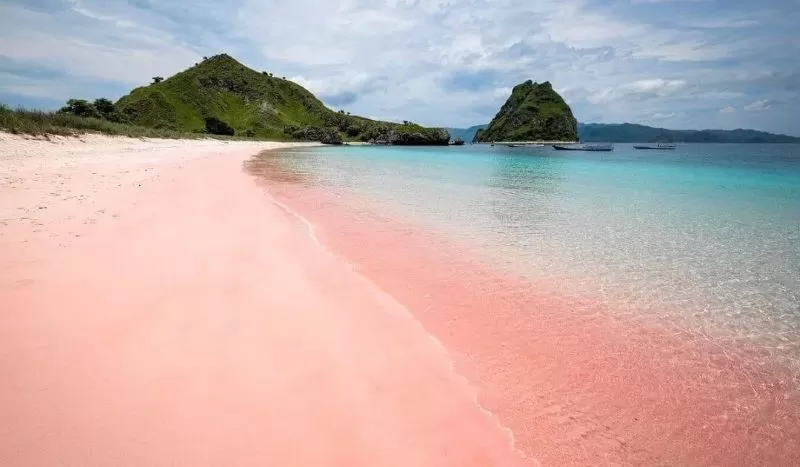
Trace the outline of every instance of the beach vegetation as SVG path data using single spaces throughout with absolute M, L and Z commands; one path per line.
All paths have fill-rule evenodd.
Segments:
M 135 137 L 170 138 L 182 138 L 188 136 L 183 133 L 160 129 L 140 127 L 124 123 L 115 122 L 93 116 L 82 116 L 69 112 L 51 112 L 18 108 L 13 109 L 6 105 L 0 104 L 0 130 L 18 134 L 25 134 L 35 136 L 53 135 L 72 136 L 87 133 L 97 133 L 109 135 L 119 135 Z
M 92 102 L 81 99 L 69 99 L 63 107 L 57 112 L 65 114 L 71 114 L 79 117 L 83 117 L 103 119 L 115 122 L 124 122 L 123 117 L 117 112 L 113 102 L 105 98 L 99 98 Z
M 59 111 L 61 113 L 67 113 L 82 117 L 87 117 L 100 118 L 100 114 L 94 105 L 86 100 L 82 99 L 69 99 L 66 103 Z
M 103 118 L 80 116 L 68 112 L 31 110 L 20 108 L 14 109 L 6 105 L 0 104 L 0 131 L 6 131 L 13 134 L 28 135 L 38 137 L 45 137 L 49 135 L 70 136 L 78 136 L 89 133 L 140 138 L 191 139 L 201 138 L 224 139 L 240 139 L 236 137 L 209 134 L 204 131 L 192 132 L 185 132 L 164 128 L 152 128 L 139 126 L 128 123 L 111 121 Z

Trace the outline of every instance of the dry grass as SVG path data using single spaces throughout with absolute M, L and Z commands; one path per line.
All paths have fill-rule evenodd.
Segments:
M 111 122 L 103 119 L 81 117 L 65 113 L 21 109 L 13 109 L 0 103 L 0 129 L 15 134 L 24 134 L 36 136 L 52 135 L 73 136 L 88 133 L 98 133 L 108 135 L 118 135 L 132 137 L 161 138 L 174 139 L 199 138 L 230 139 L 255 139 L 249 138 L 224 137 L 200 133 L 190 133 L 164 129 L 147 128 L 128 124 Z

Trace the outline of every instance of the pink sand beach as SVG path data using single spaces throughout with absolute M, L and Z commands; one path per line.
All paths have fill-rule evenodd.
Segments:
M 191 466 L 254 465 L 319 466 L 437 466 L 536 465 L 514 448 L 511 433 L 476 403 L 475 389 L 453 369 L 447 353 L 403 307 L 316 244 L 303 224 L 273 203 L 241 168 L 242 162 L 260 150 L 283 146 L 276 143 L 145 141 L 91 137 L 80 140 L 33 141 L 2 134 L 2 182 L 0 206 L 0 466 Z
M 458 245 L 397 221 L 371 217 L 380 228 L 357 216 L 358 200 L 341 198 L 288 178 L 278 167 L 246 162 L 257 152 L 289 146 L 282 143 L 138 140 L 97 136 L 45 141 L 0 134 L 0 466 L 403 466 L 673 466 L 800 465 L 800 411 L 780 367 L 747 371 L 746 362 L 675 335 L 613 320 L 592 301 L 560 296 L 551 284 L 535 284 L 493 270 Z

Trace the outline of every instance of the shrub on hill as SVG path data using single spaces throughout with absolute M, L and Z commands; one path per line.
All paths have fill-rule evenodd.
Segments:
M 229 125 L 225 122 L 215 117 L 206 117 L 205 120 L 205 125 L 207 132 L 212 134 L 219 135 L 231 136 L 235 135 L 235 130 Z
M 70 114 L 81 117 L 104 119 L 113 122 L 123 122 L 124 120 L 121 115 L 117 112 L 113 102 L 105 98 L 99 98 L 92 102 L 81 99 L 69 99 L 66 104 L 59 111 L 59 113 Z

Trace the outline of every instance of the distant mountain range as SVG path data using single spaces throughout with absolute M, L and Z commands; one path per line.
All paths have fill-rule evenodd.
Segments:
M 488 124 L 484 125 L 479 125 L 464 129 L 454 128 L 446 128 L 452 139 L 460 139 L 466 142 L 472 142 L 476 134 L 480 130 L 485 130 L 488 126 Z
M 726 130 L 673 130 L 629 123 L 619 124 L 610 124 L 578 123 L 577 129 L 580 140 L 586 142 L 637 143 L 657 140 L 665 141 L 697 143 L 701 142 L 716 143 L 800 143 L 800 138 L 791 136 L 746 129 Z M 485 128 L 489 125 L 479 125 L 464 129 L 449 128 L 448 130 L 453 138 L 459 137 L 465 141 L 472 141 L 476 132 L 480 129 Z
M 716 143 L 800 143 L 800 138 L 747 129 L 723 130 L 672 130 L 627 123 L 622 124 L 578 124 L 578 133 L 582 142 L 610 142 L 627 143 L 648 142 L 656 140 L 666 140 L 676 142 L 699 143 L 703 142 Z

